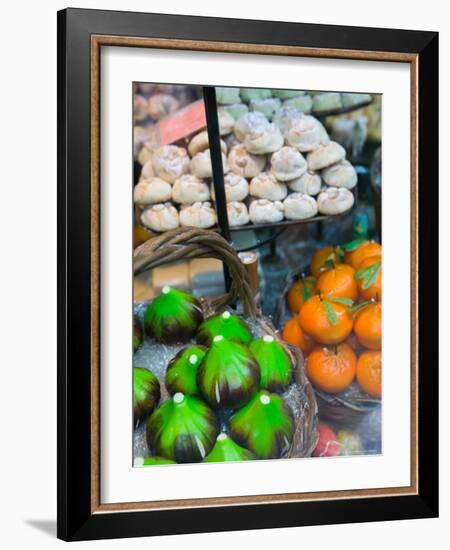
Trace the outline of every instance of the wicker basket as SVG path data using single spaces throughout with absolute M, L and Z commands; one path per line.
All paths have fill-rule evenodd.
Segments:
M 283 346 L 295 366 L 295 374 L 293 383 L 283 395 L 293 412 L 296 425 L 296 429 L 291 447 L 285 458 L 304 457 L 310 456 L 317 442 L 318 434 L 318 410 L 314 392 L 305 374 L 303 357 L 300 350 L 288 345 L 280 339 L 272 323 L 260 314 L 256 306 L 246 270 L 233 248 L 223 237 L 212 231 L 193 228 L 181 228 L 162 234 L 147 241 L 134 251 L 134 275 L 138 274 L 166 263 L 197 258 L 215 258 L 221 260 L 227 266 L 231 282 L 229 292 L 217 298 L 202 299 L 205 318 L 218 313 L 226 308 L 233 309 L 233 304 L 240 303 L 244 310 L 237 313 L 249 322 L 254 335 L 270 334 Z M 162 397 L 167 396 L 167 390 L 162 386 Z M 163 382 L 162 376 L 159 382 Z
M 374 414 L 376 415 L 380 413 L 381 405 L 381 400 L 372 398 L 360 390 L 359 386 L 354 381 L 348 389 L 341 393 L 337 394 L 331 394 L 315 389 L 315 393 L 317 400 L 319 411 L 320 420 L 324 420 L 329 422 L 338 427 L 344 427 L 350 429 L 356 429 L 365 423 L 370 421 L 370 417 Z M 288 310 L 287 303 L 287 295 L 293 283 L 303 275 L 308 273 L 308 269 L 306 266 L 305 269 L 288 275 L 286 282 L 285 289 L 279 299 L 274 319 L 275 326 L 281 328 L 284 324 L 293 314 Z M 367 419 L 362 417 L 367 415 Z

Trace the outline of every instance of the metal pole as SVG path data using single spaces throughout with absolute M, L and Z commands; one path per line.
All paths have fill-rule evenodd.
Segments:
M 208 136 L 212 167 L 212 173 L 215 196 L 216 209 L 219 227 L 222 235 L 227 241 L 231 243 L 231 238 L 227 213 L 227 207 L 224 180 L 224 173 L 223 169 L 217 106 L 215 88 L 210 86 L 202 87 L 205 106 Z M 230 287 L 231 281 L 227 267 L 224 264 L 224 275 L 226 291 L 228 292 Z

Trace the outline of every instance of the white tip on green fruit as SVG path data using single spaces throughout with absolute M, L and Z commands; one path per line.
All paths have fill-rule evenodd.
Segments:
M 189 362 L 193 365 L 195 365 L 198 361 L 198 356 L 194 354 L 192 354 L 189 358 Z
M 223 433 L 220 433 L 217 437 L 217 441 L 223 441 L 228 438 L 227 434 L 222 432 Z
M 231 315 L 229 311 L 224 311 L 222 315 L 223 319 L 229 319 Z
M 167 286 L 167 285 L 162 288 L 162 293 L 164 294 L 168 294 L 170 291 L 170 286 Z
M 270 397 L 267 395 L 262 395 L 260 398 L 260 402 L 264 405 L 266 405 L 270 403 Z
M 264 342 L 268 343 L 272 343 L 274 340 L 274 338 L 270 335 L 265 335 L 263 338 Z
M 221 335 L 216 335 L 213 339 L 214 342 L 219 342 L 223 340 L 223 336 Z
M 173 399 L 174 403 L 179 404 L 183 402 L 184 400 L 184 395 L 182 392 L 178 392 L 174 394 Z

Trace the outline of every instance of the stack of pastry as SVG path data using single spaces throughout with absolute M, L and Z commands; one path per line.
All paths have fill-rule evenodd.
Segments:
M 204 228 L 211 228 L 217 224 L 217 216 L 211 202 L 211 191 L 212 169 L 207 130 L 203 130 L 192 137 L 186 147 L 175 145 L 167 145 L 156 147 L 147 141 L 139 154 L 142 167 L 139 180 L 134 189 L 134 201 L 140 210 L 140 221 L 146 227 L 157 232 L 162 232 L 182 226 L 190 226 Z M 227 184 L 236 191 L 233 196 L 237 199 L 244 198 L 248 193 L 248 185 L 245 179 L 231 175 L 228 180 L 227 145 L 222 141 L 222 161 Z M 220 133 L 225 136 L 233 131 L 234 119 L 227 113 L 220 111 L 219 116 Z M 248 214 L 245 220 L 245 213 L 238 210 L 239 224 L 248 223 Z
M 357 185 L 357 173 L 346 157 L 346 151 L 339 143 L 331 141 L 325 128 L 319 120 L 308 113 L 315 110 L 319 112 L 364 103 L 371 99 L 365 94 L 346 94 L 332 93 L 308 94 L 303 91 L 236 88 L 216 88 L 216 97 L 221 109 L 235 118 L 234 130 L 224 138 L 229 147 L 227 165 L 230 172 L 225 179 L 225 185 L 230 225 L 237 225 L 247 218 L 243 215 L 237 216 L 236 209 L 241 213 L 248 209 L 248 218 L 252 223 L 274 223 L 284 220 L 299 220 L 311 218 L 318 214 L 331 215 L 343 213 L 353 207 L 354 197 L 350 190 Z M 241 181 L 238 186 L 242 193 L 236 198 L 235 186 L 230 185 L 231 174 L 248 181 L 248 196 L 244 196 L 246 185 Z
M 347 211 L 353 206 L 354 196 L 350 190 L 357 185 L 357 173 L 346 157 L 346 151 L 342 146 L 330 139 L 325 128 L 319 120 L 303 111 L 309 111 L 307 97 L 313 103 L 325 100 L 312 98 L 301 91 L 234 88 L 216 88 L 216 94 L 218 103 L 225 191 L 229 224 L 233 227 L 249 224 L 274 223 L 284 220 L 300 220 L 312 218 L 318 214 L 333 215 Z M 171 145 L 155 147 L 148 143 L 141 149 L 140 158 L 142 168 L 140 180 L 134 191 L 134 202 L 142 209 L 141 222 L 153 231 L 164 231 L 180 226 L 213 227 L 217 222 L 216 212 L 211 203 L 215 200 L 208 136 L 205 130 L 191 137 L 186 147 Z

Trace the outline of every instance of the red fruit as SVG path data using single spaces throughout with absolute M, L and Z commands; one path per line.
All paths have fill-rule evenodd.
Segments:
M 324 423 L 320 422 L 318 427 L 319 431 L 319 438 L 316 446 L 312 454 L 313 457 L 322 457 L 326 456 L 328 457 L 337 456 L 340 451 L 340 445 L 337 439 L 336 435 L 332 429 Z

